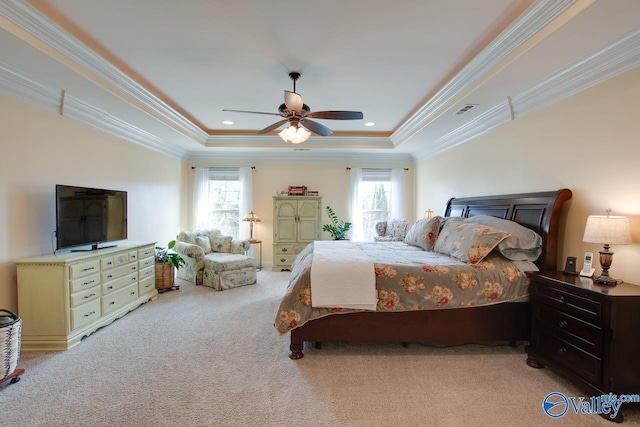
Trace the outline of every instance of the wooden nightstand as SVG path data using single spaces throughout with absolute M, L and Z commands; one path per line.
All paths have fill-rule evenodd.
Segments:
M 531 279 L 530 290 L 533 317 L 530 344 L 525 349 L 528 355 L 527 365 L 537 368 L 547 367 L 569 380 L 593 397 L 611 393 L 618 394 L 640 394 L 640 296 L 640 286 L 624 283 L 614 287 L 608 287 L 595 284 L 591 278 L 565 275 L 561 272 L 547 271 L 526 274 Z M 621 423 L 622 417 L 620 412 L 615 420 Z

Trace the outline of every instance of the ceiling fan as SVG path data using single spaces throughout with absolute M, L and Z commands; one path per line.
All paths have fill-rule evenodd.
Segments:
M 279 133 L 280 137 L 287 142 L 298 143 L 306 141 L 310 136 L 312 132 L 321 136 L 328 136 L 333 133 L 331 129 L 317 122 L 309 119 L 356 120 L 363 119 L 363 113 L 358 111 L 322 111 L 312 112 L 307 104 L 303 104 L 302 97 L 296 91 L 296 82 L 300 77 L 300 73 L 296 72 L 290 72 L 289 76 L 293 81 L 293 91 L 289 91 L 285 90 L 284 97 L 284 103 L 280 105 L 278 109 L 279 113 L 274 113 L 225 109 L 222 111 L 281 116 L 283 119 L 259 131 L 258 134 L 265 134 L 277 129 L 289 122 L 288 127 Z

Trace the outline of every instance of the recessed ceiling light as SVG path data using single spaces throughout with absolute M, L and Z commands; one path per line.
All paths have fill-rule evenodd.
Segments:
M 222 123 L 225 125 L 232 125 L 235 123 L 232 121 L 228 120 L 224 120 Z
M 375 125 L 375 123 L 373 122 L 367 122 L 363 125 L 370 127 Z

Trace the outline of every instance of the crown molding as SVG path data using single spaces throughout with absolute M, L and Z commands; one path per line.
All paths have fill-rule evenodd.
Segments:
M 143 130 L 86 103 L 70 95 L 65 95 L 62 111 L 63 116 L 76 120 L 118 137 L 138 144 L 150 149 L 179 158 L 183 158 L 186 154 L 186 150 L 181 149 L 163 139 Z
M 87 70 L 92 76 L 85 76 L 105 89 L 120 97 L 125 96 L 135 101 L 134 105 L 197 142 L 204 143 L 207 137 L 206 132 L 136 82 L 45 16 L 32 6 L 23 1 L 17 0 L 5 0 L 0 3 L 0 15 L 36 39 L 67 59 Z M 42 47 L 34 45 L 33 41 L 27 40 L 19 34 L 14 33 L 17 37 L 43 51 Z M 113 92 L 115 88 L 123 93 Z M 96 76 L 100 81 L 90 78 Z M 52 52 L 44 51 L 51 56 Z
M 640 28 L 637 28 L 605 48 L 593 54 L 583 58 L 573 65 L 535 83 L 525 90 L 512 96 L 513 107 L 515 117 L 521 117 L 581 91 L 631 69 L 640 66 Z
M 575 4 L 578 0 L 538 0 L 530 7 L 515 21 L 475 57 L 423 106 L 391 135 L 391 139 L 396 146 L 408 140 L 434 120 L 445 111 L 489 72 L 508 56 L 514 53 L 544 28 Z
M 62 90 L 46 86 L 33 80 L 27 78 L 17 70 L 10 66 L 0 62 L 0 90 L 7 95 L 19 100 L 39 107 L 52 112 L 59 112 L 62 95 Z
M 348 163 L 384 165 L 395 164 L 407 166 L 415 164 L 413 157 L 409 154 L 403 153 L 384 153 L 350 152 L 318 150 L 311 148 L 302 147 L 298 148 L 287 148 L 276 151 L 272 150 L 268 151 L 257 150 L 220 150 L 203 152 L 195 151 L 187 153 L 183 160 L 190 162 L 205 162 L 219 164 L 230 163 L 234 164 L 250 162 L 267 163 Z

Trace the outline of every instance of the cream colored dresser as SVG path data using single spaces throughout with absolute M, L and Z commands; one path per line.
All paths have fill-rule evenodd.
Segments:
M 89 252 L 70 252 L 17 260 L 18 314 L 22 320 L 22 351 L 42 350 L 66 350 L 78 344 L 83 337 L 110 323 L 158 295 L 155 285 L 154 243 L 127 243 L 114 248 L 102 249 Z
M 321 196 L 274 196 L 273 271 L 290 270 L 293 262 L 298 253 L 314 240 L 320 240 L 321 230 Z

